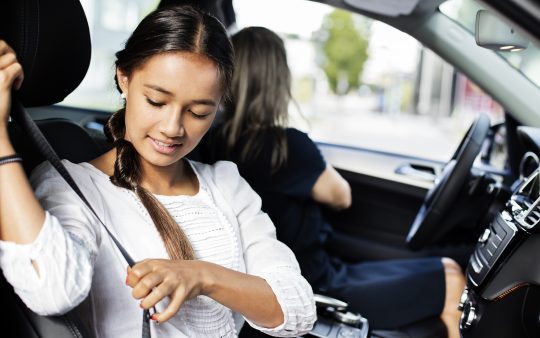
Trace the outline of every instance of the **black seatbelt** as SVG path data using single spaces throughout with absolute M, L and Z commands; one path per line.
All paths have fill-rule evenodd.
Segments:
M 115 244 L 130 267 L 136 263 L 134 261 L 117 239 L 110 231 L 97 214 L 77 185 L 69 173 L 52 147 L 27 112 L 24 107 L 14 95 L 12 95 L 12 118 L 29 136 L 39 151 L 51 164 L 91 211 L 105 229 Z M 149 310 L 143 310 L 142 338 L 151 338 L 150 327 L 150 314 Z

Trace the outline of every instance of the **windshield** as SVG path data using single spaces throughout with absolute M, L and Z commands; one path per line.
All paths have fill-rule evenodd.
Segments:
M 512 52 L 508 51 L 504 52 L 495 52 L 507 62 L 519 71 L 538 87 L 540 88 L 540 47 L 530 41 L 526 49 L 519 51 Z M 486 9 L 474 0 L 450 0 L 443 3 L 439 8 L 442 13 L 456 21 L 473 34 L 475 33 L 475 27 L 476 13 L 481 9 Z

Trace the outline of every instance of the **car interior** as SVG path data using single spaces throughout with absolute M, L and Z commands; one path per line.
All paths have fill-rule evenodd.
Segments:
M 463 337 L 540 337 L 540 272 L 536 258 L 540 249 L 540 205 L 540 89 L 491 50 L 494 45 L 489 34 L 479 43 L 474 36 L 466 36 L 455 23 L 438 10 L 443 0 L 406 0 L 399 6 L 391 1 L 327 0 L 319 2 L 374 18 L 409 34 L 459 69 L 502 104 L 505 111 L 505 123 L 493 125 L 485 115 L 478 114 L 449 161 L 442 162 L 322 142 L 317 143 L 326 160 L 331 163 L 351 185 L 354 203 L 350 209 L 340 212 L 324 209 L 325 216 L 337 231 L 327 248 L 345 261 L 361 261 L 433 256 L 453 257 L 466 271 L 467 285 L 460 307 L 463 312 L 460 328 Z M 110 148 L 102 132 L 89 126 L 93 123 L 103 125 L 110 112 L 56 105 L 78 86 L 87 72 L 91 55 L 91 38 L 85 12 L 78 0 L 59 0 L 52 3 L 36 0 L 5 0 L 0 5 L 0 39 L 6 40 L 16 51 L 25 72 L 23 87 L 14 96 L 14 105 L 24 107 L 59 157 L 78 163 L 92 159 Z M 369 330 L 369 319 L 347 311 L 346 303 L 317 294 L 316 299 L 320 316 L 310 336 L 323 337 L 446 337 L 446 331 L 438 317 L 393 330 Z M 83 321 L 70 313 L 60 316 L 39 316 L 27 308 L 2 276 L 0 282 L 0 292 L 3 298 L 2 323 L 16 337 L 94 337 L 93 330 L 85 326 Z M 488 24 L 500 19 L 521 32 L 527 39 L 537 43 L 540 36 L 540 7 L 528 7 L 504 1 L 486 1 L 482 4 L 497 16 L 483 16 L 483 32 L 494 30 Z M 23 155 L 25 172 L 29 175 L 33 168 L 46 159 L 39 143 L 21 114 L 13 113 L 9 126 L 10 137 L 18 153 Z M 507 152 L 506 166 L 502 171 L 490 166 L 490 152 L 495 136 L 504 127 Z M 227 24 L 233 24 L 234 16 L 224 8 L 226 1 L 204 1 Z M 263 335 L 245 325 L 240 337 L 258 337 Z M 514 37 L 503 37 L 502 44 Z

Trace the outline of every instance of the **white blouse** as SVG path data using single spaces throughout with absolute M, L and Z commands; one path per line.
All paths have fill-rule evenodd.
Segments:
M 127 264 L 102 226 L 52 167 L 47 162 L 34 169 L 31 179 L 36 195 L 47 212 L 43 228 L 34 242 L 26 245 L 0 241 L 0 265 L 6 278 L 29 308 L 41 315 L 63 314 L 74 308 L 98 337 L 136 337 L 141 335 L 142 313 L 138 301 L 131 297 L 131 288 L 125 285 Z M 186 233 L 195 251 L 197 259 L 216 263 L 228 268 L 264 278 L 273 290 L 284 314 L 285 322 L 276 328 L 263 328 L 248 321 L 251 326 L 268 334 L 276 336 L 296 336 L 308 332 L 317 318 L 311 287 L 301 275 L 298 264 L 291 250 L 275 238 L 275 229 L 269 217 L 261 211 L 261 199 L 239 174 L 235 164 L 224 161 L 211 165 L 190 161 L 199 181 L 199 192 L 193 196 L 156 196 Z M 74 164 L 64 159 L 63 162 L 101 219 L 136 261 L 148 258 L 168 258 L 164 245 L 146 210 L 133 192 L 113 185 L 107 175 L 88 163 Z M 243 317 L 208 297 L 200 296 L 185 302 L 178 313 L 166 323 L 150 323 L 153 337 L 236 337 L 244 321 Z M 155 306 L 159 313 L 166 307 L 167 299 Z M 39 277 L 31 264 L 31 260 L 36 261 L 40 272 Z

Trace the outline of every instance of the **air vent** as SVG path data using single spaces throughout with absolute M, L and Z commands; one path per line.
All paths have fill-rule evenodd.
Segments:
M 540 220 L 540 208 L 537 206 L 531 210 L 528 214 L 524 220 L 530 227 L 534 227 Z
M 519 207 L 520 211 L 514 213 L 515 218 L 521 225 L 527 229 L 531 229 L 536 226 L 540 223 L 540 197 L 531 203 L 529 199 L 523 198 L 517 198 L 513 200 Z
M 536 170 L 529 177 L 525 178 L 511 198 L 508 204 L 511 210 L 512 215 L 518 223 L 526 229 L 530 229 L 536 226 L 540 223 L 540 170 Z

